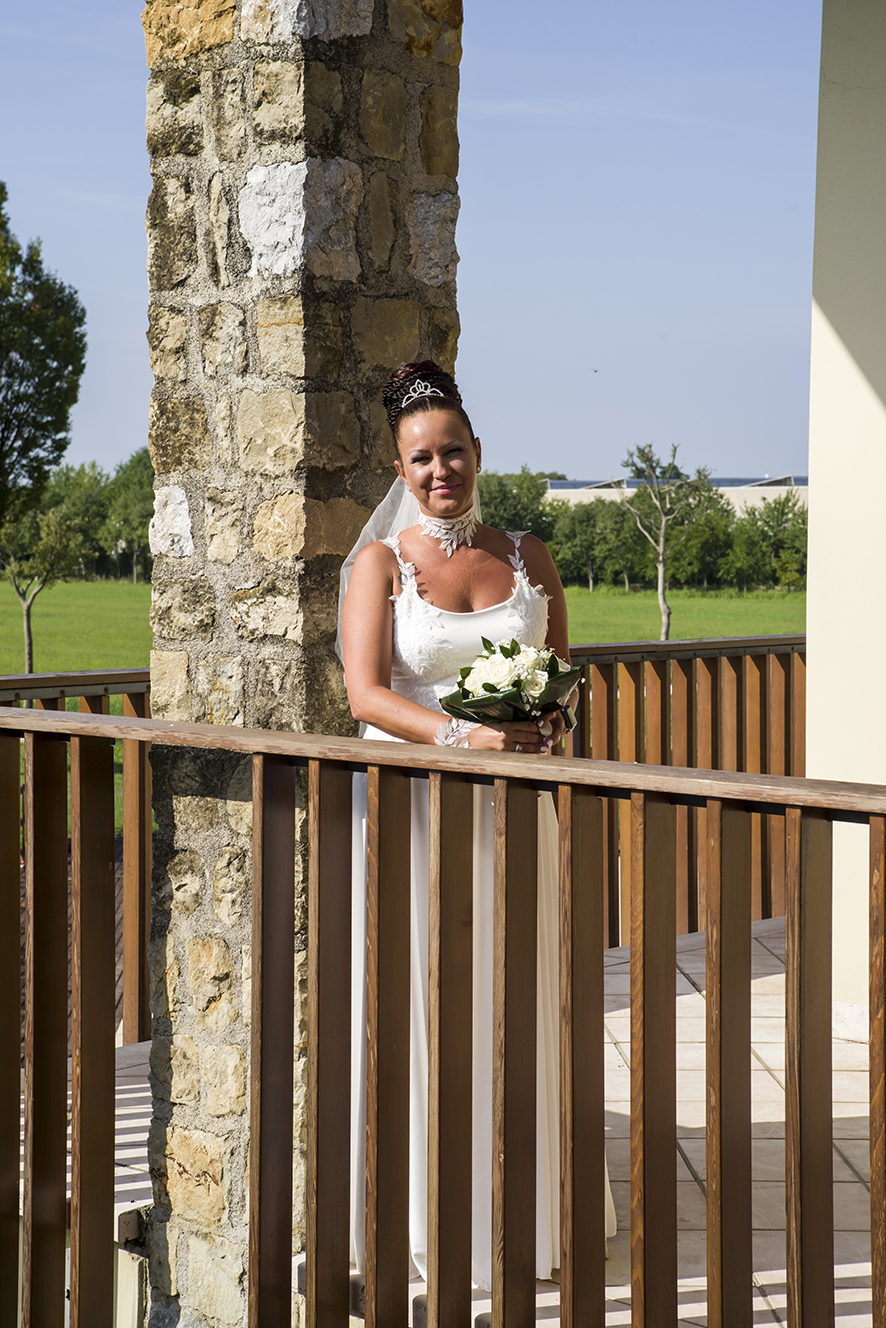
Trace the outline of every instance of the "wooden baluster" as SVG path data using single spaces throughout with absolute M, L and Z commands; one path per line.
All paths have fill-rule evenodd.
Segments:
M 592 721 L 592 759 L 597 760 L 615 760 L 617 753 L 617 693 L 614 664 L 592 665 L 591 678 Z M 604 904 L 604 944 L 606 948 L 620 945 L 619 899 L 618 803 L 616 799 L 603 799 L 603 844 L 605 885 Z
M 744 657 L 744 756 L 743 767 L 747 772 L 759 773 L 765 770 L 764 761 L 767 749 L 767 656 L 755 655 Z M 768 829 L 768 819 L 754 812 L 751 821 L 751 902 L 753 920 L 771 916 L 769 881 L 765 866 L 768 856 L 765 851 L 764 834 Z
M 720 657 L 720 744 L 718 768 L 729 771 L 739 771 L 743 766 L 742 736 L 743 732 L 742 659 L 736 656 Z
M 697 893 L 698 883 L 697 816 L 695 808 L 678 805 L 675 809 L 676 827 L 676 887 L 677 891 L 676 914 L 676 929 L 678 935 L 698 930 Z M 690 659 L 672 661 L 672 765 L 676 767 L 690 767 L 695 759 L 695 661 Z
M 110 713 L 110 697 L 106 694 L 101 695 L 81 696 L 79 704 L 80 712 L 88 714 L 104 714 L 106 715 Z
M 652 660 L 645 663 L 645 763 L 653 765 L 669 765 L 671 741 L 671 710 L 667 660 Z
M 63 711 L 66 709 L 64 698 L 60 696 L 34 699 L 34 708 L 46 711 Z
M 593 727 L 593 709 L 591 691 L 591 666 L 586 664 L 583 668 L 579 684 L 578 713 L 578 723 L 571 736 L 572 742 L 572 754 L 588 760 L 591 756 Z
M 711 1328 L 742 1328 L 752 1322 L 751 1112 L 750 1066 L 751 1062 L 751 817 L 740 808 L 717 801 L 707 801 L 706 1019 L 707 1023 L 707 1229 L 708 1323 Z
M 719 658 L 705 658 L 696 660 L 696 746 L 694 766 L 700 769 L 721 769 L 719 762 L 720 707 Z M 703 848 L 707 841 L 706 810 L 701 808 L 696 812 L 698 842 L 702 849 L 698 856 L 698 917 L 703 918 L 706 913 L 705 890 L 707 856 Z
M 115 1085 L 115 893 L 113 745 L 103 738 L 71 738 L 72 1010 L 71 1147 L 70 1328 L 110 1328 L 114 1321 L 114 1246 L 109 1238 L 114 1218 Z
M 295 926 L 295 769 L 286 757 L 253 755 L 252 925 L 252 989 L 250 1091 L 249 1288 L 248 1328 L 262 1328 L 269 1323 L 289 1323 L 291 1310 L 294 1014 L 293 1010 Z
M 633 1328 L 666 1328 L 677 1323 L 676 1127 L 675 896 L 676 845 L 674 809 L 665 797 L 634 792 L 630 800 L 632 831 L 631 972 L 631 1311 Z
M 603 1328 L 605 1321 L 605 1214 L 602 1199 L 605 1181 L 604 1138 L 605 1134 L 603 1036 L 603 902 L 604 898 L 603 811 L 601 800 L 590 789 L 561 786 L 558 793 L 559 849 L 560 1128 L 560 1321 L 564 1328 Z
M 873 1328 L 886 1328 L 886 818 L 875 816 L 870 818 L 870 1179 Z
M 537 1048 L 536 1008 L 537 992 L 537 793 L 518 781 L 495 780 L 493 1020 L 493 1193 L 492 1198 L 493 1328 L 528 1328 L 535 1325 L 536 1090 Z
M 791 761 L 789 739 L 788 707 L 790 656 L 785 654 L 769 655 L 768 762 L 767 769 L 770 774 L 782 776 L 789 772 Z M 784 816 L 768 816 L 769 830 L 770 882 L 769 887 L 771 916 L 778 917 L 785 915 L 786 827 Z
M 21 1077 L 20 864 L 21 827 L 20 814 L 21 745 L 18 736 L 7 732 L 0 735 L 0 1328 L 12 1328 L 18 1321 L 19 1228 L 20 1222 L 19 1194 Z
M 25 1025 L 24 1090 L 25 1104 L 22 1273 L 22 1322 L 25 1328 L 62 1328 L 65 1308 L 67 1063 L 68 960 L 67 817 L 67 747 L 62 740 L 41 734 L 25 733 Z
M 832 839 L 831 822 L 821 813 L 787 808 L 786 1019 L 786 1159 L 787 1299 L 788 1322 L 798 1328 L 823 1328 L 834 1325 L 834 1225 L 833 1221 L 831 993 Z
M 312 760 L 309 770 L 308 1024 L 306 1315 L 307 1328 L 347 1328 L 349 1313 L 349 1213 L 351 990 L 350 978 L 352 797 L 350 772 L 343 766 Z
M 642 725 L 643 721 L 643 663 L 621 661 L 618 666 L 618 760 L 622 762 L 642 762 L 644 758 Z M 623 800 L 619 805 L 621 888 L 621 928 L 620 945 L 629 944 L 631 924 L 631 873 L 632 869 L 631 834 L 631 813 L 629 801 Z
M 394 768 L 371 766 L 368 771 L 367 958 L 367 1101 L 365 1317 L 367 1328 L 401 1328 L 407 1323 L 409 1247 L 408 1216 L 410 936 L 410 783 L 406 773 Z
M 149 745 L 132 739 L 123 742 L 123 1043 L 128 1044 L 146 1040 L 151 1036 L 147 947 L 151 915 L 150 887 L 151 877 L 152 820 Z M 143 693 L 123 695 L 123 716 L 146 718 L 150 715 L 148 697 Z
M 472 1199 L 472 1036 L 473 928 L 472 841 L 473 791 L 463 776 L 430 773 L 429 1018 L 428 1293 L 428 1328 L 460 1328 L 470 1322 Z
M 804 778 L 806 773 L 806 656 L 805 652 L 793 652 L 790 657 L 791 669 L 791 743 L 790 750 L 791 756 L 790 773 L 795 777 Z

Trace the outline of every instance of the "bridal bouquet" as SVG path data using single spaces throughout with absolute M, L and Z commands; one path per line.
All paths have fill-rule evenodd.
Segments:
M 572 667 L 557 657 L 553 650 L 521 645 L 515 640 L 494 644 L 482 637 L 484 651 L 472 664 L 462 669 L 455 690 L 440 699 L 442 710 L 456 718 L 480 722 L 522 719 L 538 719 L 563 707 L 581 675 L 581 667 Z

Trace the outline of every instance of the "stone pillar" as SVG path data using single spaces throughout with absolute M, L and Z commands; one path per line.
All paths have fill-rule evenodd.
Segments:
M 455 302 L 456 120 L 462 0 L 149 0 L 143 14 L 148 58 L 147 133 L 154 183 L 148 207 L 149 347 L 155 380 L 148 437 L 155 471 L 152 704 L 155 717 L 341 734 L 352 730 L 339 666 L 333 656 L 339 562 L 390 481 L 393 452 L 378 389 L 397 362 L 428 356 L 453 369 L 459 328 Z M 156 1202 L 148 1234 L 154 1325 L 245 1323 L 246 1202 L 248 1103 L 251 788 L 249 761 L 160 747 L 154 754 L 156 836 L 152 934 L 154 1120 L 150 1145 Z M 301 1245 L 304 1218 L 296 1203 L 294 1249 Z M 297 1100 L 302 1092 L 303 1048 L 297 1051 Z
M 880 609 L 886 549 L 883 497 L 886 487 L 886 231 L 886 9 L 875 0 L 824 0 L 815 219 L 810 413 L 807 774 L 816 778 L 886 783 L 886 710 L 878 664 L 886 651 L 886 622 Z M 840 1036 L 868 1039 L 868 854 L 866 829 L 834 824 L 834 940 L 833 967 L 834 1027 Z

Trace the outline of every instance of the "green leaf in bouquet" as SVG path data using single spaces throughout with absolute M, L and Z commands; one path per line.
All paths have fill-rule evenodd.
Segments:
M 491 653 L 494 653 L 495 649 L 494 645 L 485 637 L 481 636 L 481 640 L 484 650 Z
M 493 684 L 487 682 L 482 684 L 484 691 L 488 693 L 494 694 L 498 694 L 499 689 Z
M 555 652 L 552 652 L 548 660 L 546 668 L 549 677 L 556 677 L 560 671 L 560 664 Z

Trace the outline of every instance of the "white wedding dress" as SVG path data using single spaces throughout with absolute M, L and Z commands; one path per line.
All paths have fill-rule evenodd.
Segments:
M 454 689 L 458 672 L 482 651 L 481 636 L 495 642 L 516 638 L 520 643 L 543 647 L 547 632 L 547 595 L 528 581 L 520 553 L 521 534 L 513 534 L 515 586 L 508 600 L 480 611 L 462 613 L 439 610 L 418 594 L 414 565 L 403 562 L 397 537 L 385 541 L 397 556 L 403 589 L 394 599 L 392 690 L 430 709 L 439 710 L 439 698 Z M 537 1196 L 536 1203 L 536 1272 L 546 1280 L 559 1265 L 559 1163 L 557 818 L 550 794 L 540 794 L 538 802 Z M 492 1276 L 491 1227 L 492 1151 L 493 792 L 489 786 L 475 786 L 473 858 L 473 1137 L 472 1258 L 474 1283 L 489 1290 Z M 411 829 L 411 977 L 409 1237 L 414 1276 L 427 1277 L 428 964 L 428 781 L 413 779 Z M 362 1269 L 365 1249 L 366 775 L 354 779 L 352 1003 L 351 1260 Z M 607 1177 L 605 1196 L 607 1237 L 616 1233 L 615 1214 Z M 380 730 L 368 726 L 364 738 L 396 740 Z

